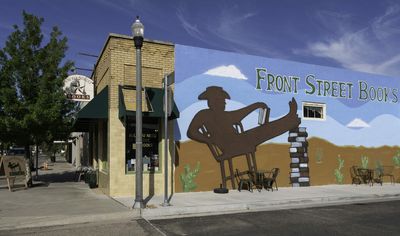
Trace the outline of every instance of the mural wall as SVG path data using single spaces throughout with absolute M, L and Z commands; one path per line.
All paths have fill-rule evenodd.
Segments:
M 368 168 L 390 165 L 396 167 L 396 158 L 400 149 L 400 79 L 333 68 L 240 54 L 176 45 L 175 50 L 175 100 L 181 115 L 175 126 L 175 139 L 178 143 L 176 177 L 176 191 L 183 191 L 183 184 L 179 181 L 189 168 L 196 169 L 196 165 L 201 167 L 192 180 L 196 187 L 190 191 L 209 191 L 221 184 L 221 166 L 206 141 L 191 134 L 189 126 L 194 121 L 198 131 L 200 122 L 194 117 L 199 114 L 210 109 L 210 100 L 203 94 L 213 88 L 219 88 L 225 93 L 218 93 L 225 100 L 224 111 L 232 113 L 258 103 L 241 122 L 244 131 L 259 129 L 266 114 L 263 110 L 268 112 L 269 122 L 285 118 L 290 110 L 290 102 L 297 101 L 297 114 L 301 121 L 300 126 L 306 128 L 308 134 L 307 138 L 310 182 L 311 185 L 343 183 L 351 183 L 350 170 L 351 165 L 361 165 L 362 158 L 368 157 Z M 292 144 L 288 140 L 289 136 L 287 128 L 276 134 L 264 139 L 257 147 L 254 155 L 259 169 L 281 168 L 278 178 L 278 186 L 290 186 L 291 159 L 289 152 Z M 246 170 L 250 168 L 245 153 L 243 157 L 235 157 L 232 162 L 233 170 Z M 248 141 L 235 141 L 227 135 L 224 141 L 225 150 L 236 150 L 241 145 L 247 147 Z M 323 105 L 324 113 L 320 114 L 303 106 L 316 103 Z M 304 113 L 310 114 L 323 119 L 304 119 Z M 212 115 L 208 114 L 206 119 L 213 120 Z M 228 174 L 230 164 L 225 167 Z

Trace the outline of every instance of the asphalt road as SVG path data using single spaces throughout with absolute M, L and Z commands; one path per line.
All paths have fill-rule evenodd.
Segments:
M 162 233 L 158 232 L 156 228 L 152 227 L 148 222 L 142 219 L 129 221 L 129 220 L 117 222 L 103 222 L 89 223 L 69 225 L 60 226 L 42 227 L 27 229 L 9 230 L 4 231 L 0 231 L 0 236 L 45 236 L 90 236 L 95 235 L 126 236 L 142 236 L 163 235 Z
M 344 235 L 355 236 L 400 235 L 400 201 L 387 202 L 349 205 L 315 208 L 286 210 L 237 214 L 174 219 L 147 221 L 142 219 L 120 222 L 103 222 L 25 229 L 16 230 L 0 231 L 0 235 L 39 235 L 43 236 L 86 235 L 110 235 L 114 236 L 123 235 L 241 235 L 256 235 Z
M 318 208 L 299 209 L 275 211 L 247 213 L 239 214 L 189 218 L 162 220 L 155 220 L 150 222 L 156 227 L 167 235 L 272 235 L 341 235 L 362 236 L 371 235 L 375 236 L 380 235 L 400 235 L 400 201 L 337 206 Z

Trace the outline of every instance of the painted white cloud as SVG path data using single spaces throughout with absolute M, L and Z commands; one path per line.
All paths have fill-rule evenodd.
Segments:
M 236 79 L 247 80 L 248 78 L 244 75 L 241 72 L 238 68 L 233 65 L 230 65 L 226 66 L 220 66 L 209 70 L 204 73 L 204 74 L 216 76 L 232 78 Z
M 347 123 L 347 127 L 352 128 L 365 128 L 370 127 L 370 125 L 361 119 L 357 118 L 356 118 L 353 120 L 348 124 Z

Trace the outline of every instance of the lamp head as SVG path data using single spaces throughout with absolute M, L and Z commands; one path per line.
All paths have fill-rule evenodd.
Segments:
M 144 27 L 142 23 L 140 22 L 139 17 L 138 15 L 135 21 L 132 25 L 131 27 L 134 40 L 135 46 L 137 48 L 141 48 L 142 46 L 144 34 Z
M 140 16 L 137 16 L 135 21 L 132 25 L 131 27 L 132 29 L 132 33 L 134 37 L 144 37 L 144 27 L 142 23 L 140 22 L 139 17 Z

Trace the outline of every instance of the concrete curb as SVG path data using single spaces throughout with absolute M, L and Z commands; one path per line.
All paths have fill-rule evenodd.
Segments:
M 54 216 L 36 217 L 1 217 L 0 219 L 0 232 L 3 230 L 9 230 L 18 229 L 33 228 L 55 226 L 74 224 L 82 224 L 86 223 L 106 221 L 121 220 L 130 220 L 137 219 L 141 218 L 139 210 L 132 210 L 127 212 L 121 212 L 102 214 L 75 215 L 71 216 L 59 215 Z M 3 225 L 1 222 L 7 222 Z
M 381 195 L 348 197 L 321 197 L 302 199 L 273 201 L 267 202 L 240 203 L 213 205 L 175 207 L 173 206 L 165 208 L 147 209 L 142 209 L 142 217 L 147 220 L 194 217 L 202 216 L 217 215 L 254 212 L 293 209 L 316 207 L 365 203 L 400 200 L 400 194 L 385 194 Z

